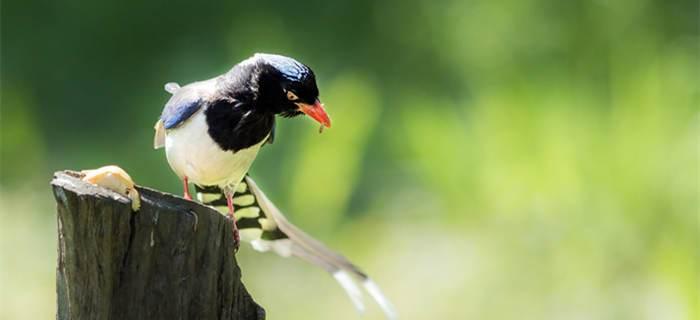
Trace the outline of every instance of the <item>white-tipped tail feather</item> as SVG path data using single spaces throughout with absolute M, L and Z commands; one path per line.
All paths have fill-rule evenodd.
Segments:
M 368 277 L 363 281 L 363 286 L 370 296 L 377 302 L 380 307 L 386 314 L 387 318 L 392 319 L 398 319 L 398 315 L 395 310 L 395 309 L 391 303 L 381 291 L 378 285 Z
M 351 277 L 349 273 L 344 270 L 338 270 L 332 273 L 333 276 L 344 289 L 355 306 L 357 310 L 361 313 L 365 312 L 365 307 L 363 301 L 362 291 Z
M 376 284 L 361 270 L 343 256 L 331 250 L 319 241 L 313 238 L 288 221 L 278 208 L 273 204 L 250 177 L 246 176 L 244 180 L 238 185 L 233 201 L 241 240 L 249 242 L 255 250 L 263 252 L 272 251 L 283 257 L 294 256 L 322 268 L 332 275 L 340 285 L 344 289 L 354 305 L 362 313 L 366 309 L 363 300 L 362 288 L 375 300 L 388 319 L 393 320 L 398 318 L 395 310 Z M 225 213 L 228 209 L 219 187 L 201 187 L 197 186 L 197 197 L 203 202 Z
M 272 219 L 281 232 L 286 235 L 288 239 L 268 240 L 260 239 L 252 243 L 255 249 L 261 251 L 272 250 L 283 256 L 293 255 L 322 268 L 332 275 L 346 292 L 357 309 L 362 313 L 365 309 L 362 292 L 358 281 L 371 297 L 375 300 L 388 319 L 398 319 L 398 315 L 392 305 L 376 284 L 361 270 L 344 257 L 328 248 L 320 242 L 302 231 L 287 220 L 281 212 L 266 196 L 250 177 L 246 177 L 245 182 L 254 195 L 261 210 L 267 217 Z

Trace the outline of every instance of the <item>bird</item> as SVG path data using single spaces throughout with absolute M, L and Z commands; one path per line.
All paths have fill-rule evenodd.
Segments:
M 235 222 L 235 213 L 231 201 L 237 185 L 245 176 L 263 144 L 274 141 L 275 116 L 294 117 L 304 113 L 328 128 L 332 124 L 323 106 L 318 99 L 319 92 L 313 71 L 307 66 L 291 58 L 269 54 L 257 54 L 236 65 L 227 73 L 211 79 L 192 83 L 182 87 L 175 83 L 167 83 L 165 89 L 172 94 L 155 126 L 156 133 L 154 144 L 155 148 L 165 147 L 166 157 L 171 168 L 183 180 L 184 196 L 188 201 L 192 199 L 188 186 L 189 182 L 202 186 L 219 186 L 227 199 L 229 217 Z M 238 230 L 234 222 L 234 235 L 238 243 Z
M 355 281 L 359 281 L 366 291 L 378 304 L 389 319 L 397 319 L 397 314 L 393 306 L 370 277 L 346 258 L 330 249 L 291 223 L 260 189 L 248 172 L 262 146 L 274 142 L 276 117 L 289 118 L 306 115 L 320 124 L 320 130 L 331 127 L 331 120 L 319 98 L 319 91 L 313 69 L 295 59 L 277 54 L 257 53 L 237 64 L 227 72 L 211 79 L 195 82 L 182 86 L 174 82 L 167 83 L 164 88 L 171 95 L 155 125 L 154 149 L 164 148 L 168 164 L 182 181 L 184 199 L 192 200 L 189 184 L 195 184 L 197 200 L 226 214 L 231 219 L 236 250 L 241 240 L 250 243 L 253 249 L 261 252 L 272 251 L 284 257 L 294 256 L 318 266 L 330 273 L 346 292 L 357 309 L 363 311 L 362 291 Z

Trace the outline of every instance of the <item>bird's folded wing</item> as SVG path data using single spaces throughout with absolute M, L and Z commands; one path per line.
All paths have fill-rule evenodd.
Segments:
M 165 145 L 165 139 L 166 129 L 171 129 L 177 127 L 199 110 L 201 109 L 204 103 L 203 94 L 208 91 L 199 89 L 205 85 L 213 81 L 209 80 L 182 87 L 175 83 L 166 83 L 165 90 L 173 95 L 166 104 L 159 119 L 154 126 L 155 131 L 154 142 L 154 148 L 159 149 Z
M 161 115 L 160 119 L 162 122 L 165 129 L 171 129 L 176 127 L 188 119 L 203 106 L 203 100 L 196 96 L 181 94 L 180 92 L 185 90 L 182 90 L 175 94 L 166 105 Z

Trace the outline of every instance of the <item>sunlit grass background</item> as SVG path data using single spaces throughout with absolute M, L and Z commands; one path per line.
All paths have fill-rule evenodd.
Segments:
M 56 254 L 54 205 L 48 184 L 53 171 L 117 164 L 128 170 L 138 183 L 179 194 L 179 183 L 168 167 L 162 151 L 151 150 L 152 127 L 168 97 L 161 87 L 166 81 L 185 83 L 215 76 L 256 51 L 273 52 L 293 56 L 315 68 L 324 102 L 333 118 L 333 128 L 319 136 L 316 125 L 305 119 L 279 120 L 276 141 L 261 152 L 251 172 L 272 199 L 302 227 L 357 262 L 381 285 L 404 319 L 699 319 L 698 156 L 700 145 L 698 35 L 698 3 L 694 1 L 441 1 L 392 1 L 215 3 L 182 1 L 46 2 L 36 0 L 2 2 L 2 79 L 0 115 L 0 319 L 45 319 L 55 317 L 54 273 Z M 341 290 L 326 273 L 302 262 L 256 253 L 246 247 L 239 255 L 246 285 L 271 319 L 360 319 Z M 362 319 L 382 319 L 376 306 Z

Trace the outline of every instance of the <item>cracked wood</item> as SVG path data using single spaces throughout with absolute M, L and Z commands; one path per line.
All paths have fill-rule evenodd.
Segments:
M 147 188 L 138 187 L 142 203 L 139 212 L 132 212 L 128 199 L 115 192 L 81 181 L 77 172 L 56 172 L 51 183 L 57 203 L 58 243 L 58 262 L 56 277 L 58 302 L 57 319 L 264 319 L 264 310 L 253 301 L 241 281 L 241 273 L 235 259 L 230 221 L 217 212 L 207 207 Z

